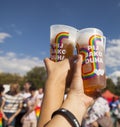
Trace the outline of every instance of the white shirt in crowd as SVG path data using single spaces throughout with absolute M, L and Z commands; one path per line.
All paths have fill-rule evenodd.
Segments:
M 6 94 L 3 96 L 3 100 L 5 101 L 5 105 L 3 109 L 4 112 L 14 113 L 18 110 L 19 106 L 19 104 L 23 102 L 23 96 L 22 98 L 21 94 L 18 94 L 14 96 Z
M 107 100 L 102 97 L 101 97 L 97 98 L 97 99 L 93 105 L 89 110 L 88 112 L 88 116 L 85 120 L 85 124 L 86 126 L 95 121 L 99 118 L 100 118 L 105 115 L 105 113 L 110 111 L 109 105 L 107 101 Z

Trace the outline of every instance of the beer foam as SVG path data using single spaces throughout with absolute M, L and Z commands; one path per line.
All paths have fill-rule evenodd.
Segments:
M 91 41 L 97 41 L 97 45 L 101 45 L 104 46 L 103 42 L 103 40 L 104 42 L 103 37 L 104 39 L 102 31 L 96 28 L 84 28 L 86 29 L 82 29 L 78 31 L 77 38 L 77 43 L 80 44 L 88 44 L 92 42 L 90 42 L 92 37 L 93 40 Z
M 54 38 L 55 43 L 59 43 L 57 44 L 64 43 L 68 43 L 68 42 L 72 44 L 73 45 L 75 45 L 77 33 L 77 29 L 73 27 L 65 25 L 52 25 L 50 28 L 50 37 L 53 41 Z M 51 43 L 53 43 L 52 40 Z

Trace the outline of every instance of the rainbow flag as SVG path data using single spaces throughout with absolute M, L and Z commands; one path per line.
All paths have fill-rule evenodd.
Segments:
M 0 127 L 2 127 L 2 113 L 0 111 Z
M 35 109 L 35 111 L 37 119 L 38 121 L 40 114 L 40 107 L 38 105 Z

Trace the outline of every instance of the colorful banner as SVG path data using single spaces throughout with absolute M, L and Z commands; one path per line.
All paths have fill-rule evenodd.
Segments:
M 38 105 L 35 109 L 35 111 L 37 119 L 38 121 L 40 114 L 40 107 Z
M 0 111 L 0 127 L 2 127 L 2 113 Z

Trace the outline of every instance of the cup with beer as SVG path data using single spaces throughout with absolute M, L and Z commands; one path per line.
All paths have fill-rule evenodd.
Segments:
M 76 43 L 77 54 L 82 54 L 83 58 L 82 69 L 82 75 L 84 86 L 84 90 L 87 95 L 93 96 L 95 95 L 97 90 L 100 90 L 106 87 L 106 83 L 105 66 L 105 57 L 104 59 L 105 53 L 105 48 L 106 40 L 105 36 L 104 36 L 102 31 L 96 28 L 86 28 L 78 31 L 78 35 Z
M 50 28 L 50 59 L 54 61 L 54 62 L 58 62 L 70 57 L 74 54 L 75 46 L 77 31 L 77 29 L 73 27 L 67 25 L 55 24 L 56 25 L 51 25 Z

